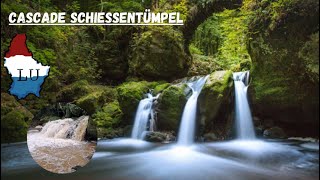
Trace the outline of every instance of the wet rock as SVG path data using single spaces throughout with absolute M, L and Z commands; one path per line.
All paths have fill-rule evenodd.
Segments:
M 264 137 L 269 138 L 285 138 L 287 137 L 285 133 L 282 128 L 278 127 L 274 127 L 264 130 L 263 135 Z
M 141 81 L 137 82 L 127 82 L 122 84 L 116 88 L 116 89 L 118 93 L 117 99 L 119 103 L 120 108 L 123 114 L 123 122 L 121 122 L 125 125 L 133 124 L 134 118 L 139 102 L 143 99 L 145 94 L 151 89 L 154 89 L 160 83 L 154 82 Z
M 318 127 L 319 123 L 319 30 L 319 1 L 311 1 L 297 0 L 292 2 L 287 1 L 282 3 L 275 2 L 258 1 L 253 7 L 260 10 L 255 12 L 267 12 L 258 15 L 254 15 L 249 24 L 249 36 L 247 49 L 252 61 L 252 66 L 251 70 L 253 79 L 250 90 L 253 95 L 252 102 L 253 112 L 263 119 L 270 118 L 274 120 L 275 124 L 285 124 L 286 132 L 292 136 L 318 136 L 320 129 L 314 127 Z M 276 3 L 280 13 L 268 10 L 273 8 Z M 308 27 L 302 29 L 300 27 Z
M 156 107 L 157 117 L 157 126 L 159 130 L 164 131 L 177 131 L 178 129 L 184 107 L 187 100 L 184 90 L 185 86 L 180 86 L 172 85 L 163 91 L 158 100 L 158 103 Z
M 83 115 L 86 115 L 86 111 L 83 110 L 83 109 L 76 105 L 71 103 L 56 103 L 56 104 L 48 106 L 40 110 L 33 119 L 31 127 L 32 126 L 34 127 L 38 125 L 41 125 L 49 121 L 56 120 L 62 118 L 66 118 L 79 117 Z
M 264 131 L 262 127 L 256 127 L 255 129 L 255 133 L 257 137 L 263 137 L 263 133 Z
M 207 142 L 213 141 L 217 141 L 220 139 L 218 138 L 217 137 L 214 133 L 208 133 L 204 135 L 204 141 Z
M 175 141 L 176 138 L 175 137 L 172 133 L 168 132 L 147 132 L 145 138 L 145 140 L 151 142 L 155 142 L 164 143 L 170 141 Z
M 232 71 L 216 71 L 210 75 L 199 96 L 198 101 L 199 115 L 197 119 L 200 131 L 199 130 L 198 135 L 203 136 L 203 134 L 211 132 L 215 133 L 218 137 L 222 139 L 228 136 L 229 131 L 232 127 L 234 100 L 234 88 L 232 76 Z
M 38 125 L 38 126 L 35 127 L 36 130 L 41 131 L 43 127 L 43 126 Z

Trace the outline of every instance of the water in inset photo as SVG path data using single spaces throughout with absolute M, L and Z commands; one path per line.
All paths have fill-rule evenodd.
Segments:
M 39 115 L 35 117 L 32 124 L 27 133 L 27 142 L 30 153 L 34 160 L 43 168 L 51 172 L 60 174 L 71 173 L 84 166 L 89 162 L 95 152 L 96 142 L 97 139 L 95 126 L 93 125 L 89 116 L 85 115 L 86 113 L 80 108 L 72 104 L 57 104 L 56 106 L 45 109 Z

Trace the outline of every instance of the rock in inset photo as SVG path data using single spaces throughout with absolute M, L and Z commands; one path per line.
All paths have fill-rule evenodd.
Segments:
M 55 106 L 46 108 L 40 112 L 38 116 L 35 117 L 31 126 L 28 131 L 27 138 L 28 147 L 31 155 L 36 162 L 43 168 L 51 172 L 60 174 L 71 173 L 84 166 L 88 163 L 94 154 L 97 141 L 96 129 L 91 120 L 82 109 L 72 104 L 62 104 L 60 103 Z

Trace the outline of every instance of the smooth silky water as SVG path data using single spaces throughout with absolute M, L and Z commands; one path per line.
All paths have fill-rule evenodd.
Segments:
M 177 143 L 168 144 L 150 143 L 141 140 L 141 136 L 146 128 L 145 120 L 141 119 L 137 119 L 134 121 L 140 125 L 133 127 L 139 129 L 139 135 L 133 134 L 132 138 L 122 138 L 110 140 L 100 140 L 97 145 L 96 152 L 88 165 L 71 174 L 57 175 L 46 171 L 38 166 L 32 159 L 28 151 L 26 143 L 7 145 L 2 145 L 1 158 L 2 177 L 10 179 L 30 179 L 34 180 L 53 179 L 80 180 L 78 179 L 103 180 L 110 179 L 114 180 L 119 179 L 137 179 L 141 180 L 148 179 L 156 180 L 179 179 L 187 180 L 200 179 L 248 180 L 265 179 L 289 179 L 319 179 L 319 143 L 309 140 L 299 138 L 283 140 L 267 140 L 263 141 L 255 138 L 249 119 L 242 119 L 251 115 L 249 104 L 245 115 L 241 114 L 235 121 L 245 121 L 245 123 L 236 123 L 241 127 L 247 127 L 245 131 L 237 131 L 238 135 L 236 140 L 230 141 L 210 143 L 194 143 L 194 136 L 196 113 L 196 104 L 197 98 L 205 82 L 206 76 L 188 84 L 193 92 L 186 105 L 183 115 Z M 141 115 L 141 117 L 151 117 L 150 107 L 151 95 L 146 100 L 141 111 L 148 115 Z M 241 80 L 242 85 L 235 89 L 241 91 L 241 99 L 247 101 L 246 96 L 246 84 Z M 244 79 L 249 79 L 246 75 Z

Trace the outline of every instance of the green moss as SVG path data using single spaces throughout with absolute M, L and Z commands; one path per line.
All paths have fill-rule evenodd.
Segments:
M 11 111 L 3 117 L 1 117 L 1 143 L 14 142 L 25 141 L 27 136 L 28 123 L 25 121 L 29 121 L 28 120 L 21 112 L 17 111 Z
M 204 87 L 205 92 L 207 90 L 216 93 L 218 96 L 218 98 L 223 97 L 226 90 L 226 89 L 230 88 L 231 85 L 232 87 L 232 71 L 217 71 L 213 73 L 212 73 L 209 78 L 208 80 L 214 83 L 207 83 Z
M 76 81 L 76 82 L 64 87 L 61 91 L 58 92 L 57 97 L 57 101 L 60 102 L 71 102 L 89 93 L 90 91 L 90 89 L 88 81 L 84 80 L 80 81 Z
M 133 124 L 133 119 L 136 111 L 137 105 L 138 107 L 139 102 L 149 90 L 150 89 L 152 89 L 159 83 L 155 82 L 140 81 L 138 82 L 127 82 L 122 84 L 116 88 L 118 93 L 118 99 L 120 107 L 124 115 L 124 119 L 126 124 Z
M 113 102 L 105 104 L 101 110 L 97 112 L 93 115 L 93 120 L 98 128 L 113 128 L 119 125 L 122 119 L 123 114 L 120 108 L 118 100 Z
M 158 115 L 158 128 L 162 130 L 172 130 L 176 131 L 179 126 L 179 122 L 180 122 L 184 106 L 186 102 L 186 97 L 184 93 L 184 87 L 170 86 L 164 90 L 159 98 Z
M 33 117 L 33 114 L 24 107 L 12 96 L 6 93 L 1 93 L 1 143 L 18 142 L 27 140 L 26 139 L 27 135 L 27 131 Z
M 87 113 L 92 114 L 97 110 L 99 110 L 106 102 L 110 102 L 116 99 L 117 95 L 116 94 L 116 90 L 109 87 L 101 86 L 90 86 L 90 91 L 92 91 L 92 92 L 84 96 L 77 100 L 76 99 L 76 104 L 87 112 Z
M 200 124 L 200 134 L 204 134 L 210 132 L 221 134 L 222 136 L 226 136 L 229 130 L 231 122 L 229 117 L 233 110 L 234 104 L 234 100 L 233 93 L 234 91 L 232 75 L 232 71 L 216 71 L 210 75 L 200 94 L 198 99 L 199 111 L 200 115 L 198 117 L 198 121 Z
M 97 128 L 98 137 L 101 138 L 114 139 L 112 138 L 120 137 L 124 136 L 124 132 L 122 128 L 116 128 L 118 129 L 112 128 Z
M 169 26 L 164 27 L 157 27 L 147 28 L 145 32 L 136 35 L 133 40 L 132 46 L 131 57 L 129 60 L 129 70 L 131 74 L 135 76 L 142 77 L 149 80 L 172 80 L 178 77 L 181 77 L 186 74 L 189 66 L 190 66 L 191 60 L 184 51 L 183 44 L 182 33 Z
M 274 0 L 270 1 L 253 1 L 249 7 L 252 12 L 248 21 L 249 25 L 248 42 L 247 47 L 252 60 L 251 76 L 252 80 L 249 89 L 250 96 L 253 109 L 253 113 L 261 118 L 273 119 L 276 123 L 283 123 L 294 124 L 295 127 L 302 127 L 306 124 L 311 124 L 315 126 L 319 124 L 318 117 L 320 112 L 316 109 L 319 107 L 319 70 L 319 42 L 318 38 L 319 24 L 319 1 L 289 0 L 283 0 L 279 1 Z M 295 132 L 300 131 L 295 128 Z
M 170 86 L 170 83 L 164 83 L 162 84 L 161 84 L 155 87 L 153 92 L 155 95 L 162 92 L 164 90 Z

